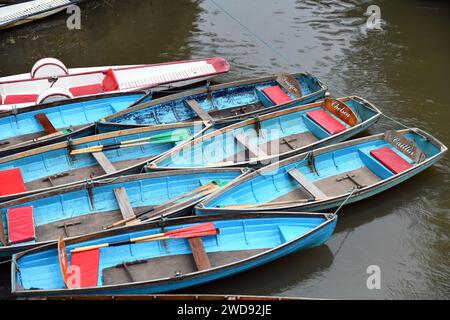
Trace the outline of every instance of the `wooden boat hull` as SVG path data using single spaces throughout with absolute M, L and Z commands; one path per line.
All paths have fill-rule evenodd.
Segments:
M 309 150 L 345 140 L 367 129 L 379 120 L 381 113 L 374 105 L 360 97 L 346 97 L 337 99 L 359 115 L 358 120 L 353 126 L 346 125 L 345 130 L 335 133 L 330 133 L 326 131 L 307 116 L 312 112 L 321 111 L 325 113 L 324 101 L 289 108 L 260 116 L 256 119 L 248 119 L 201 136 L 194 140 L 189 144 L 181 145 L 170 152 L 157 158 L 146 167 L 147 171 L 167 170 L 187 168 L 210 167 L 238 167 L 247 166 L 258 168 Z M 238 135 L 243 138 L 238 139 Z
M 0 171 L 11 169 L 20 169 L 23 180 L 27 191 L 0 196 L 0 202 L 55 189 L 61 187 L 77 184 L 86 180 L 99 179 L 126 174 L 140 173 L 144 165 L 153 158 L 168 151 L 176 145 L 185 141 L 138 145 L 123 149 L 118 149 L 101 152 L 75 155 L 71 155 L 71 150 L 132 140 L 138 138 L 147 138 L 162 134 L 170 134 L 182 131 L 189 133 L 189 137 L 193 137 L 209 129 L 201 123 L 181 123 L 170 125 L 156 126 L 116 131 L 63 142 L 30 150 L 0 158 Z M 96 156 L 106 156 L 106 161 L 99 162 Z
M 262 201 L 258 207 L 252 207 L 252 201 L 245 200 L 245 207 L 239 207 L 227 205 L 226 201 L 221 199 L 229 198 L 236 190 L 240 190 L 246 183 L 255 184 L 259 176 L 264 176 L 267 172 L 267 177 L 277 179 L 277 174 L 292 167 L 296 165 L 300 166 L 305 164 L 306 153 L 285 160 L 262 169 L 243 178 L 228 186 L 213 196 L 206 199 L 196 207 L 196 214 L 201 215 L 208 214 L 229 213 L 259 210 L 276 210 L 296 211 L 300 210 L 310 212 L 328 210 L 338 207 L 346 200 L 346 204 L 357 202 L 385 191 L 409 179 L 432 166 L 442 158 L 447 151 L 447 147 L 427 133 L 419 129 L 411 129 L 409 130 L 398 130 L 397 133 L 412 136 L 416 142 L 423 139 L 420 145 L 424 148 L 427 158 L 422 162 L 414 165 L 409 169 L 397 174 L 393 173 L 386 169 L 388 177 L 384 178 L 368 167 L 362 166 L 355 170 L 342 169 L 338 174 L 323 175 L 323 180 L 311 178 L 315 174 L 307 174 L 309 180 L 326 194 L 322 199 L 308 200 L 299 196 L 285 202 L 272 199 Z M 380 142 L 383 138 L 383 133 L 373 136 L 361 138 L 330 146 L 314 150 L 311 154 L 317 159 L 321 156 L 325 157 L 330 155 L 342 153 L 345 148 L 358 148 L 358 146 L 380 145 L 387 145 Z M 287 192 L 274 196 L 278 199 L 288 199 L 291 191 L 301 194 L 294 190 L 304 190 L 295 182 L 295 186 Z M 361 186 L 356 186 L 345 174 L 351 175 L 356 182 L 360 181 Z M 379 167 L 371 167 L 380 170 L 385 168 L 377 163 L 372 162 Z M 359 161 L 349 156 L 347 162 Z M 255 193 L 263 194 L 261 190 L 254 190 Z M 316 162 L 316 166 L 321 166 L 324 171 L 323 165 Z M 242 189 L 239 194 L 246 194 Z M 291 180 L 286 173 L 285 178 Z M 334 187 L 344 182 L 342 186 Z M 347 166 L 343 162 L 342 167 Z M 319 167 L 318 172 L 322 172 Z M 341 166 L 338 162 L 337 167 Z
M 243 80 L 210 86 L 176 94 L 150 102 L 144 103 L 104 118 L 104 122 L 133 125 L 150 125 L 193 120 L 200 116 L 186 103 L 189 99 L 197 102 L 200 108 L 210 116 L 214 122 L 232 122 L 288 108 L 296 105 L 310 103 L 322 98 L 326 95 L 327 87 L 315 77 L 307 73 L 297 73 L 290 75 L 301 84 L 304 91 L 300 98 L 290 95 L 291 101 L 279 104 L 274 104 L 270 102 L 262 102 L 261 90 L 268 87 L 277 85 L 277 76 L 272 76 L 260 78 Z
M 70 139 L 74 139 L 86 136 L 95 133 L 93 129 L 94 123 L 104 116 L 125 109 L 136 102 L 150 100 L 152 97 L 146 96 L 146 92 L 136 93 L 126 93 L 106 94 L 101 96 L 85 97 L 69 100 L 59 101 L 0 113 L 0 157 Z M 55 129 L 58 130 L 57 134 L 46 133 L 45 129 L 36 117 L 38 114 L 45 114 L 48 119 Z M 123 126 L 123 130 L 132 126 Z
M 158 232 L 160 231 L 150 228 L 185 226 L 212 221 L 216 227 L 220 228 L 223 232 L 215 236 L 203 237 L 207 254 L 211 258 L 212 267 L 201 271 L 183 272 L 175 277 L 171 276 L 136 282 L 75 289 L 68 289 L 60 288 L 61 282 L 55 263 L 57 259 L 56 244 L 52 244 L 27 251 L 13 256 L 12 279 L 12 293 L 20 297 L 43 296 L 82 295 L 150 294 L 168 292 L 218 280 L 255 268 L 292 253 L 300 250 L 321 245 L 330 237 L 334 230 L 337 220 L 337 216 L 325 214 L 280 213 L 251 213 L 234 217 L 226 215 L 218 216 L 179 218 L 163 222 L 157 222 L 119 229 L 106 233 L 85 236 L 80 238 L 66 241 L 68 251 L 85 244 L 103 243 L 112 237 L 133 236 L 133 231 L 142 230 L 140 234 Z M 39 257 L 44 258 L 40 267 L 42 281 L 34 278 L 33 261 Z M 282 236 L 269 235 L 257 237 L 250 225 L 259 230 L 271 230 L 276 233 L 282 231 Z M 108 258 L 103 253 L 101 265 L 102 271 L 108 273 L 112 270 L 109 266 Z M 230 243 L 225 241 L 223 237 L 230 232 L 241 238 Z M 180 248 L 170 259 L 178 259 L 191 250 L 186 247 L 187 252 Z M 166 273 L 182 267 L 178 264 L 167 270 L 158 268 L 158 272 Z M 217 256 L 227 257 L 222 264 L 214 266 Z M 166 245 L 170 247 L 172 240 L 180 244 L 187 242 L 185 239 L 167 240 Z M 221 242 L 222 251 L 213 253 L 216 241 Z M 232 253 L 225 251 L 227 247 L 235 246 L 242 250 Z M 153 263 L 144 266 L 153 268 L 158 266 Z M 270 239 L 275 240 L 270 244 L 263 239 Z M 119 257 L 114 261 L 124 261 Z M 248 247 L 254 250 L 244 251 Z M 145 255 L 151 253 L 146 249 Z M 244 229 L 247 224 L 249 229 Z M 139 259 L 140 255 L 133 258 Z M 284 233 L 290 230 L 290 234 Z M 160 276 L 150 273 L 154 276 Z M 260 249 L 254 248 L 265 247 Z
M 126 196 L 120 201 L 128 201 L 135 215 L 188 193 L 214 181 L 219 181 L 224 184 L 231 182 L 247 172 L 247 169 L 235 169 L 206 169 L 193 173 L 189 170 L 177 172 L 168 172 L 131 175 L 79 184 L 0 203 L 0 239 L 8 239 L 8 228 L 1 221 L 7 221 L 6 213 L 9 209 L 21 207 L 32 207 L 36 239 L 35 241 L 2 246 L 0 241 L 0 257 L 8 257 L 15 253 L 55 241 L 61 237 L 73 237 L 85 234 L 102 231 L 104 227 L 123 219 L 128 212 L 123 212 L 116 194 L 119 189 L 123 188 Z M 183 202 L 156 215 L 148 216 L 146 222 L 160 219 L 192 214 L 193 207 L 204 198 L 207 194 L 200 196 L 193 195 Z

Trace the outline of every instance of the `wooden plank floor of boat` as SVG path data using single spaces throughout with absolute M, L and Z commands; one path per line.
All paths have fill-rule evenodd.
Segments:
M 345 179 L 338 181 L 336 180 L 345 177 L 347 174 L 353 177 L 360 184 L 368 186 L 381 181 L 381 179 L 366 167 L 350 171 L 319 180 L 313 183 L 324 193 L 330 197 L 339 196 L 348 192 L 356 186 L 350 179 Z M 308 199 L 309 195 L 302 186 L 301 187 L 273 200 L 272 202 L 292 201 L 300 199 Z
M 98 165 L 95 166 L 87 167 L 68 171 L 63 173 L 67 175 L 56 178 L 51 180 L 55 186 L 74 182 L 79 181 L 84 181 L 88 179 L 105 175 L 105 171 Z M 53 186 L 50 181 L 46 178 L 39 178 L 41 179 L 30 181 L 25 184 L 27 190 L 29 191 L 52 187 Z M 120 161 L 112 163 L 116 170 L 121 170 L 133 166 L 150 159 L 149 157 Z
M 197 269 L 194 258 L 192 254 L 184 254 L 159 257 L 133 262 L 129 262 L 125 268 L 122 264 L 103 269 L 103 285 L 112 285 L 133 282 L 154 280 L 164 278 L 175 278 L 177 273 L 181 275 L 192 273 L 197 271 Z M 224 252 L 213 252 L 207 254 L 212 267 L 218 267 L 230 263 L 245 259 L 267 250 L 268 249 L 256 249 L 254 250 L 226 251 Z

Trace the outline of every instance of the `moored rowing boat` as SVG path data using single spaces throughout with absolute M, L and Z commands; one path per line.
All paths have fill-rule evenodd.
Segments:
M 256 171 L 231 184 L 203 202 L 196 207 L 196 214 L 228 213 L 261 210 L 323 211 L 341 205 L 345 200 L 347 204 L 367 198 L 386 190 L 416 175 L 436 163 L 447 151 L 447 147 L 429 134 L 419 129 L 405 129 L 361 138 L 321 148 L 289 158 Z
M 89 235 L 36 248 L 13 256 L 12 271 L 12 293 L 20 297 L 39 296 L 137 294 L 146 294 L 167 292 L 217 280 L 257 267 L 299 250 L 322 245 L 333 233 L 337 219 L 336 215 L 303 213 L 251 213 L 243 215 L 221 215 L 205 217 L 188 217 L 148 223 Z
M 0 203 L 0 257 L 7 257 L 14 253 L 54 241 L 61 237 L 73 237 L 100 231 L 106 228 L 113 228 L 121 226 L 192 213 L 193 206 L 206 197 L 247 172 L 243 169 L 234 168 L 225 170 L 205 169 L 193 173 L 187 170 L 178 172 L 169 172 L 131 175 L 83 183 L 75 186 L 66 187 L 5 202 Z
M 234 124 L 201 136 L 189 143 L 175 148 L 168 153 L 158 158 L 149 164 L 148 170 L 160 170 L 203 167 L 262 166 L 314 148 L 344 140 L 368 128 L 378 120 L 381 113 L 373 104 L 359 97 L 345 97 L 338 99 L 326 98 L 324 101 L 290 108 L 263 115 Z
M 131 125 L 150 125 L 200 119 L 204 121 L 222 122 L 231 121 L 252 117 L 302 104 L 313 102 L 324 97 L 328 88 L 315 77 L 307 73 L 296 73 L 243 80 L 200 88 L 176 94 L 156 100 L 138 105 L 110 116 L 106 116 L 102 121 Z

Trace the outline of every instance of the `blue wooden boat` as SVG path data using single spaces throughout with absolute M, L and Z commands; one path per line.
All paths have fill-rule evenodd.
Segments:
M 315 211 L 327 210 L 340 205 L 348 198 L 348 203 L 359 201 L 384 191 L 416 175 L 436 163 L 447 151 L 447 147 L 429 134 L 419 129 L 405 129 L 407 130 L 392 131 L 325 147 L 284 160 L 256 171 L 231 184 L 203 202 L 196 207 L 196 214 L 205 214 L 252 210 L 272 210 Z
M 199 134 L 208 128 L 201 123 L 187 123 L 182 123 L 121 130 L 58 143 L 30 150 L 0 158 L 0 201 L 4 201 L 77 183 L 88 180 L 141 172 L 142 168 L 147 162 Z
M 35 247 L 56 240 L 61 237 L 73 237 L 99 231 L 108 226 L 117 227 L 127 224 L 125 222 L 117 223 L 125 219 L 132 223 L 146 222 L 156 219 L 167 218 L 180 215 L 191 214 L 193 206 L 213 192 L 247 172 L 243 169 L 205 169 L 194 172 L 184 171 L 131 175 L 90 182 L 29 196 L 14 200 L 0 203 L 0 257 L 8 257 L 14 253 Z M 21 220 L 14 220 L 20 214 Z
M 311 149 L 347 139 L 371 126 L 379 119 L 381 112 L 371 103 L 359 97 L 346 97 L 339 99 L 328 98 L 320 102 L 294 107 L 259 116 L 258 118 L 248 119 L 201 136 L 196 139 L 191 143 L 175 148 L 170 152 L 156 159 L 148 166 L 148 170 L 159 170 L 200 167 L 259 166 L 268 164 Z
M 205 217 L 188 217 L 171 219 L 111 230 L 45 245 L 13 256 L 12 271 L 12 293 L 20 297 L 41 296 L 86 295 L 147 294 L 168 292 L 222 279 L 257 267 L 294 252 L 321 245 L 327 241 L 333 232 L 338 218 L 330 214 L 266 212 L 231 215 L 213 215 Z M 203 233 L 184 233 L 181 237 L 181 230 L 199 228 L 204 224 L 212 225 L 214 233 L 207 235 Z M 162 235 L 173 234 L 177 232 L 179 237 Z
M 287 74 L 239 81 L 205 87 L 180 93 L 141 104 L 110 116 L 106 116 L 102 121 L 132 125 L 149 125 L 178 122 L 199 119 L 205 121 L 221 122 L 238 120 L 295 106 L 312 102 L 324 97 L 327 89 L 318 79 L 307 73 L 299 73 L 291 75 Z
M 126 109 L 135 103 L 148 101 L 152 98 L 143 92 L 139 93 L 124 93 L 85 97 L 70 100 L 56 101 L 40 105 L 0 112 L 0 156 L 4 156 L 57 142 L 64 141 L 70 138 L 74 139 L 95 133 L 93 123 L 106 116 Z

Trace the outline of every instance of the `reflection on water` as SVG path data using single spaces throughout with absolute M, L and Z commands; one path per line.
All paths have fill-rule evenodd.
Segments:
M 208 0 L 200 1 L 114 1 L 92 1 L 82 6 L 82 31 L 68 31 L 65 27 L 65 14 L 57 16 L 42 23 L 0 34 L 0 74 L 8 74 L 29 71 L 35 60 L 45 56 L 55 56 L 71 66 L 143 63 L 220 55 L 231 61 L 232 71 L 218 80 L 223 81 L 270 74 L 288 70 L 309 71 L 328 84 L 334 95 L 356 94 L 371 100 L 388 115 L 410 126 L 418 126 L 431 132 L 445 144 L 450 145 L 449 109 L 448 104 L 449 44 L 448 24 L 450 4 L 443 1 L 420 0 L 320 1 L 281 0 L 217 1 L 234 16 L 269 44 L 268 48 Z M 344 208 L 335 234 L 326 246 L 296 254 L 250 272 L 186 292 L 270 294 L 334 298 L 450 298 L 448 239 L 450 204 L 448 199 L 450 174 L 448 156 L 434 167 L 409 181 L 369 200 Z M 372 4 L 380 5 L 383 31 L 367 31 L 365 11 Z M 382 290 L 368 290 L 366 286 L 366 268 L 373 263 L 381 268 Z M 367 133 L 374 133 L 399 126 L 384 119 Z M 291 62 L 287 65 L 278 53 Z

